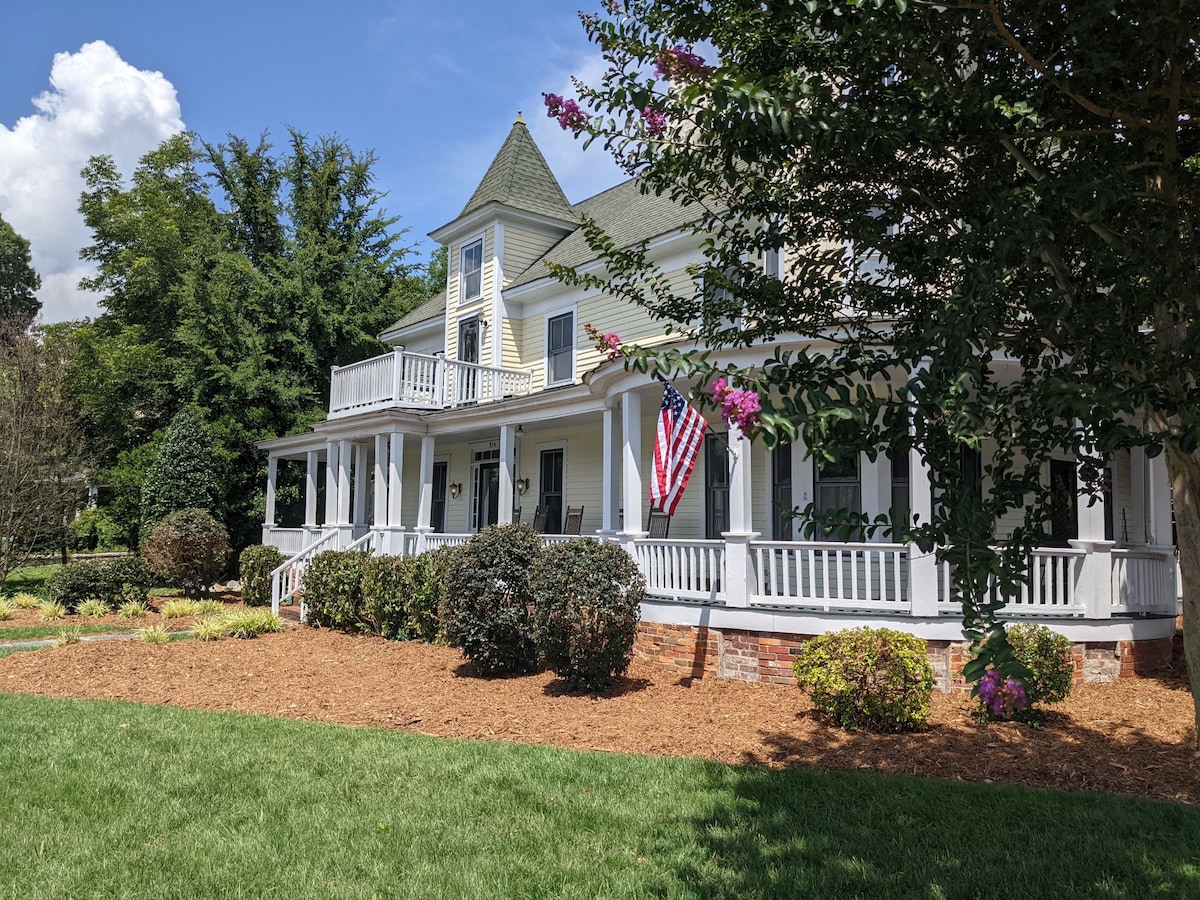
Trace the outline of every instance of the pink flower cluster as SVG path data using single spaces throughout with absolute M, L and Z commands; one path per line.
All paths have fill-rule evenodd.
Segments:
M 677 44 L 673 47 L 661 49 L 655 59 L 655 76 L 663 79 L 678 78 L 689 78 L 701 73 L 704 69 L 704 59 L 693 52 L 690 45 Z
M 666 125 L 666 120 L 663 113 L 651 106 L 646 106 L 642 111 L 642 116 L 649 134 L 656 137 L 660 136 L 664 132 Z
M 610 360 L 618 358 L 622 354 L 620 336 L 615 332 L 609 332 L 604 334 L 599 338 L 599 342 Z
M 1011 719 L 1015 714 L 1028 708 L 1028 700 L 1024 689 L 1020 682 L 1010 677 L 1006 681 L 996 669 L 989 669 L 981 679 L 978 690 L 978 695 L 984 706 L 996 718 Z
M 565 99 L 559 95 L 543 93 L 548 117 L 556 118 L 562 128 L 570 131 L 577 135 L 585 128 L 590 114 L 582 110 L 574 99 Z
M 736 425 L 743 434 L 752 436 L 757 428 L 761 405 L 759 397 L 754 391 L 731 387 L 724 378 L 718 378 L 709 388 L 714 403 L 720 406 L 723 419 L 728 423 Z

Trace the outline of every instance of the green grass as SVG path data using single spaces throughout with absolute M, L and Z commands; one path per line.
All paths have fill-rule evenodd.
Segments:
M 64 628 L 68 627 L 66 623 L 60 620 L 56 623 L 51 623 L 29 626 L 0 627 L 0 643 L 8 643 L 16 641 L 34 640 L 57 637 Z M 81 634 L 123 633 L 129 630 L 118 625 L 82 624 L 71 627 L 77 628 Z
M 55 564 L 17 568 L 10 572 L 4 586 L 4 592 L 11 595 L 20 592 L 26 592 L 38 595 L 44 599 L 47 595 L 46 584 L 51 576 L 60 566 Z
M 39 649 L 43 649 L 40 647 L 10 647 L 0 646 L 0 658 L 21 652 L 28 652 Z
M 0 695 L 0 848 L 0 897 L 100 897 L 867 897 L 895 898 L 1186 897 L 1200 895 L 1200 809 L 1145 801 L 847 773 L 732 767 L 700 762 L 436 739 L 400 733 L 159 707 Z

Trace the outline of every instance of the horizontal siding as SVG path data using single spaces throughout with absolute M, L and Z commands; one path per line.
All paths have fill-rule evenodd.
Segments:
M 477 314 L 485 325 L 482 336 L 480 351 L 480 361 L 486 364 L 490 362 L 492 333 L 491 320 L 492 307 L 491 303 L 494 267 L 493 257 L 494 249 L 494 230 L 490 228 L 484 232 L 484 258 L 482 271 L 481 298 L 463 306 L 458 305 L 462 243 L 452 245 L 448 261 L 449 268 L 447 302 L 447 317 L 450 324 L 445 347 L 447 358 L 457 359 L 458 320 Z
M 556 243 L 556 239 L 547 235 L 506 225 L 504 235 L 504 255 L 503 262 L 505 287 L 519 276 L 544 255 L 547 250 Z

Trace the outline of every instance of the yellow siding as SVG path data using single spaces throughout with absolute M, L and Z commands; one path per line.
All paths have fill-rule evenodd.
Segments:
M 461 251 L 464 243 L 452 245 L 448 262 L 449 266 L 447 304 L 447 314 L 450 325 L 447 337 L 446 356 L 451 359 L 457 358 L 458 320 L 477 314 L 485 325 L 480 346 L 480 361 L 486 364 L 490 359 L 492 334 L 494 330 L 491 326 L 494 246 L 494 230 L 490 228 L 484 232 L 484 257 L 482 270 L 481 297 L 465 305 L 459 305 Z
M 502 324 L 502 366 L 506 368 L 520 369 L 524 367 L 520 347 L 521 337 L 524 326 L 523 320 L 516 319 L 509 317 Z
M 535 262 L 543 256 L 548 249 L 556 243 L 557 239 L 543 234 L 506 225 L 504 239 L 504 281 L 506 286 L 523 273 Z

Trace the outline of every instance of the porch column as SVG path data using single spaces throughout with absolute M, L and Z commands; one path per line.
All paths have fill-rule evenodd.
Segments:
M 319 463 L 319 450 L 308 450 L 306 457 L 306 482 L 304 528 L 313 529 L 317 527 L 318 484 L 317 483 Z
M 753 494 L 752 465 L 752 443 L 741 431 L 736 424 L 731 422 L 728 431 L 729 448 L 727 454 L 729 477 L 729 531 L 722 534 L 725 544 L 725 581 L 723 589 L 726 606 L 744 607 L 749 606 L 750 598 L 757 590 L 750 544 L 759 534 L 753 531 L 752 518 Z
M 620 506 L 622 485 L 620 474 L 621 442 L 615 409 L 606 405 L 602 412 L 602 519 L 600 535 L 606 538 L 612 537 L 618 530 L 618 510 Z
M 418 534 L 416 551 L 419 555 L 425 550 L 424 536 L 432 531 L 431 524 L 433 495 L 432 490 L 434 443 L 434 437 L 427 434 L 422 436 L 421 443 L 417 524 L 415 530 Z
M 626 539 L 624 543 L 645 535 L 642 529 L 643 513 L 643 483 L 641 469 L 642 452 L 641 431 L 641 396 L 634 390 L 627 390 L 622 395 L 622 479 L 624 514 L 624 523 L 620 533 Z
M 276 497 L 278 470 L 278 457 L 269 454 L 268 462 L 266 496 L 265 525 L 271 527 L 276 526 Z
M 373 522 L 376 529 L 386 528 L 391 524 L 388 513 L 388 490 L 387 467 L 389 439 L 387 433 L 377 433 L 374 437 L 373 494 Z
M 337 524 L 339 471 L 339 455 L 340 443 L 332 439 L 327 441 L 326 458 L 326 489 L 324 523 L 327 527 Z
M 1105 539 L 1104 505 L 1102 496 L 1093 496 L 1086 488 L 1082 473 L 1082 465 L 1077 464 L 1077 482 L 1079 486 L 1076 502 L 1078 539 L 1068 541 L 1073 548 L 1085 550 L 1087 554 L 1080 562 L 1076 584 L 1077 595 L 1085 608 L 1085 616 L 1090 619 L 1106 619 L 1112 617 L 1112 563 L 1111 552 L 1115 542 Z
M 514 466 L 515 426 L 510 424 L 500 425 L 499 434 L 499 445 L 498 489 L 499 493 L 498 500 L 497 523 L 501 525 L 511 524 L 513 519 L 514 499 Z
M 915 542 L 908 542 L 907 548 L 909 575 L 909 599 L 912 616 L 936 617 L 938 613 L 938 567 L 935 552 L 924 553 Z M 918 525 L 929 523 L 933 517 L 933 503 L 930 471 L 920 447 L 914 445 L 909 452 L 909 491 L 910 521 Z M 910 435 L 915 435 L 915 428 L 910 423 Z
M 385 485 L 384 492 L 387 498 L 386 511 L 387 524 L 392 531 L 392 553 L 398 554 L 403 552 L 402 542 L 403 536 L 399 533 L 403 531 L 402 522 L 402 482 L 404 443 L 404 436 L 402 432 L 394 431 L 390 436 L 389 454 L 386 479 L 381 483 Z
M 339 440 L 338 457 L 337 484 L 337 516 L 336 521 L 339 533 L 339 549 L 344 547 L 352 541 L 352 528 L 350 523 L 351 503 L 351 460 L 352 444 L 348 439 Z
M 1143 447 L 1133 447 L 1129 449 L 1130 465 L 1130 488 L 1131 502 L 1129 544 L 1147 544 L 1147 485 L 1146 472 L 1147 458 Z
M 1147 517 L 1149 542 L 1154 545 L 1167 546 L 1173 545 L 1170 484 L 1164 452 L 1147 460 Z
M 354 503 L 352 524 L 357 525 L 366 525 L 366 501 L 368 481 L 367 464 L 367 445 L 362 443 L 354 443 L 353 499 Z
M 891 463 L 885 452 L 876 453 L 875 461 L 871 461 L 866 453 L 860 454 L 859 464 L 862 513 L 871 521 L 882 515 L 886 516 L 891 508 Z M 877 540 L 873 536 L 864 535 L 864 540 Z

